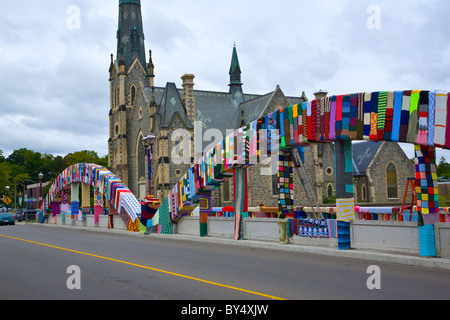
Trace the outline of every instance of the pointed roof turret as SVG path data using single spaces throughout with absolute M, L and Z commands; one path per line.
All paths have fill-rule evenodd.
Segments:
M 232 59 L 229 73 L 230 75 L 230 84 L 237 84 L 242 85 L 241 80 L 241 69 L 239 61 L 237 51 L 235 43 L 233 47 Z
M 140 0 L 119 0 L 119 22 L 117 34 L 117 56 L 123 59 L 127 71 L 137 58 L 144 69 L 146 68 L 146 57 L 144 41 L 145 39 L 144 35 Z
M 244 101 L 244 97 L 242 87 L 243 83 L 241 81 L 241 69 L 239 61 L 237 51 L 235 43 L 233 47 L 232 59 L 229 73 L 230 77 L 230 82 L 229 86 L 230 88 L 229 92 L 232 94 L 233 100 L 234 100 L 238 103 L 240 103 Z

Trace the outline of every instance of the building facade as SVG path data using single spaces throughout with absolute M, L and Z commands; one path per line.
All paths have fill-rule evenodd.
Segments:
M 146 52 L 140 0 L 121 0 L 119 6 L 116 55 L 111 55 L 111 63 L 109 71 L 110 93 L 109 134 L 109 169 L 125 182 L 132 192 L 141 200 L 149 194 L 149 169 L 151 173 L 150 185 L 152 194 L 162 200 L 177 182 L 200 156 L 232 131 L 276 110 L 296 104 L 300 104 L 308 100 L 304 92 L 295 97 L 285 95 L 279 85 L 265 95 L 245 93 L 237 49 L 234 45 L 232 50 L 228 84 L 223 84 L 228 89 L 221 92 L 200 90 L 195 87 L 195 74 L 180 74 L 181 87 L 172 81 L 160 87 L 155 85 L 155 68 L 151 51 Z M 304 165 L 319 202 L 332 199 L 334 194 L 334 153 L 333 144 L 311 145 L 305 148 Z M 278 193 L 276 182 L 276 172 L 269 162 L 249 168 L 249 206 L 257 206 L 261 204 L 268 206 L 277 205 Z M 377 157 L 372 166 L 368 167 L 365 177 L 358 177 L 356 187 L 359 191 L 366 184 L 365 198 L 378 201 L 377 185 L 382 185 L 382 178 L 377 177 L 385 171 L 378 166 L 383 160 Z M 219 206 L 233 205 L 232 181 L 229 181 L 213 193 L 213 205 Z M 299 177 L 294 176 L 295 200 L 297 205 L 309 205 L 306 195 L 301 185 Z M 156 137 L 150 153 L 142 143 L 142 139 L 151 133 Z M 398 158 L 394 165 L 399 170 L 396 176 L 403 177 L 404 157 Z M 399 195 L 402 182 L 400 178 L 397 181 Z M 316 98 L 327 94 L 323 92 L 318 92 Z M 386 144 L 380 149 L 392 148 Z

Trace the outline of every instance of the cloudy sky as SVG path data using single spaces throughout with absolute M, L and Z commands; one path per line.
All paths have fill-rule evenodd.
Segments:
M 200 0 L 142 0 L 142 8 L 147 50 L 152 50 L 156 73 L 156 85 L 163 86 L 169 81 L 181 86 L 181 75 L 188 72 L 196 75 L 196 89 L 226 91 L 233 44 L 236 43 L 243 73 L 244 91 L 251 93 L 268 93 L 279 84 L 286 95 L 299 96 L 304 90 L 309 99 L 313 99 L 313 93 L 320 89 L 327 90 L 330 95 L 382 90 L 433 89 L 450 90 L 450 23 L 448 17 L 450 1 L 446 0 L 317 0 L 313 1 L 295 0 L 232 0 L 222 1 Z M 62 155 L 81 150 L 94 150 L 101 156 L 107 154 L 109 98 L 108 71 L 111 53 L 115 53 L 118 10 L 118 0 L 23 0 L 19 1 L 3 1 L 0 16 L 0 148 L 7 157 L 14 149 L 26 148 L 43 153 Z M 444 155 L 450 163 L 450 151 L 438 150 L 438 157 Z M 413 157 L 412 147 L 405 146 L 408 157 Z

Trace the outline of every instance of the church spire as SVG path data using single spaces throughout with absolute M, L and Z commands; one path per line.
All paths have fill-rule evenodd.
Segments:
M 232 95 L 234 100 L 238 102 L 240 102 L 244 101 L 242 88 L 241 75 L 241 69 L 237 53 L 236 45 L 234 44 L 233 48 L 232 59 L 229 73 L 230 77 L 230 85 L 229 83 L 230 91 L 229 91 Z
M 117 34 L 117 56 L 126 67 L 127 71 L 136 59 L 138 59 L 144 69 L 146 69 L 146 59 L 143 27 L 141 9 L 141 0 L 119 0 L 119 24 Z

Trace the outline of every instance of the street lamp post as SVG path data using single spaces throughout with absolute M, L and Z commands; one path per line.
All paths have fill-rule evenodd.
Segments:
M 144 137 L 141 141 L 146 150 L 147 155 L 148 179 L 148 192 L 149 196 L 152 196 L 152 167 L 151 158 L 153 150 L 153 146 L 156 140 L 156 138 L 151 132 L 148 136 Z
M 42 180 L 44 175 L 41 173 L 38 174 L 39 180 L 39 203 L 38 201 L 39 209 L 38 207 L 39 211 L 41 209 L 42 201 Z
M 6 189 L 7 198 L 8 197 L 9 197 L 10 186 L 6 186 L 5 190 Z M 7 212 L 9 212 L 9 204 L 7 204 L 6 207 Z

